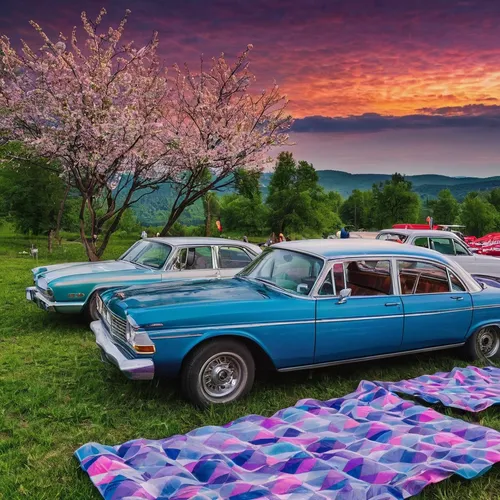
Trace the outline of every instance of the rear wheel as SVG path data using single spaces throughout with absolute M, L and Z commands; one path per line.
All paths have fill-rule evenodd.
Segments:
M 486 358 L 487 359 L 500 359 L 500 332 L 497 326 L 486 326 L 475 332 L 468 340 L 464 347 L 467 358 L 473 360 Z
M 90 323 L 90 322 L 95 321 L 99 319 L 99 316 L 97 310 L 97 292 L 94 292 L 90 297 L 88 301 L 87 302 L 84 312 L 85 319 Z
M 219 404 L 228 403 L 241 398 L 251 390 L 255 376 L 255 364 L 252 355 L 245 345 L 235 340 L 229 339 L 225 340 L 214 340 L 200 346 L 190 355 L 185 364 L 181 373 L 183 391 L 188 399 L 196 405 L 202 407 L 212 404 Z

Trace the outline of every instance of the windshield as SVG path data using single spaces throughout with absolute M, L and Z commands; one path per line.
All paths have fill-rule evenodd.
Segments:
M 171 252 L 172 248 L 170 245 L 144 240 L 142 240 L 133 245 L 125 254 L 121 256 L 119 260 L 122 260 L 149 267 L 156 269 L 162 268 Z
M 289 292 L 302 295 L 308 295 L 312 289 L 323 266 L 323 261 L 319 258 L 289 250 L 279 249 L 269 249 L 265 251 L 243 270 L 237 276 L 244 277 L 271 284 Z
M 398 240 L 403 243 L 407 240 L 407 235 L 405 235 L 398 233 L 391 233 L 387 232 L 385 233 L 379 233 L 376 238 L 377 239 L 387 241 L 398 241 Z

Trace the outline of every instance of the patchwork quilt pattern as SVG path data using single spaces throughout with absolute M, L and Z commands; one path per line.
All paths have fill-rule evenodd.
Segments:
M 307 399 L 299 401 L 295 406 L 281 410 L 271 417 L 249 415 L 222 426 L 208 426 L 162 440 L 137 439 L 115 447 L 92 443 L 86 444 L 75 452 L 81 465 L 106 500 L 133 499 L 215 500 L 221 498 L 236 500 L 258 499 L 289 499 L 396 500 L 418 494 L 426 485 L 438 482 L 454 474 L 469 479 L 479 476 L 500 460 L 500 432 L 445 416 L 432 409 L 405 400 L 376 383 L 363 381 L 355 392 L 344 397 L 327 401 Z
M 430 403 L 441 403 L 446 406 L 473 412 L 479 412 L 493 405 L 500 404 L 500 368 L 489 366 L 485 368 L 478 368 L 471 365 L 466 368 L 455 368 L 450 372 L 439 372 L 433 375 L 424 375 L 413 379 L 396 382 L 375 382 L 378 384 L 394 392 L 416 396 Z

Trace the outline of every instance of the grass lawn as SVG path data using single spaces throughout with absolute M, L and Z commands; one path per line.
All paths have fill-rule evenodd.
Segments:
M 376 380 L 398 380 L 467 364 L 455 358 L 454 352 L 407 357 L 335 368 L 315 372 L 311 380 L 305 372 L 275 375 L 265 380 L 258 380 L 248 399 L 226 407 L 216 407 L 200 413 L 182 399 L 174 382 L 133 382 L 127 380 L 111 367 L 101 363 L 93 334 L 79 318 L 45 313 L 26 301 L 23 288 L 32 284 L 30 269 L 35 266 L 32 258 L 19 256 L 18 252 L 27 249 L 29 245 L 25 238 L 0 235 L 0 499 L 28 498 L 33 499 L 96 499 L 101 498 L 85 473 L 80 470 L 72 453 L 81 445 L 92 440 L 111 445 L 140 437 L 158 439 L 208 424 L 219 425 L 250 413 L 270 415 L 302 398 L 327 399 L 342 396 L 354 390 L 361 379 Z M 454 478 L 428 488 L 418 498 L 448 500 L 475 500 L 500 498 L 500 467 L 496 467 L 481 478 L 469 482 Z M 48 259 L 40 241 L 40 263 L 84 259 L 81 244 L 68 241 Z M 443 408 L 438 408 L 442 413 L 476 421 L 500 431 L 500 415 L 497 409 L 491 409 L 474 416 Z M 115 258 L 130 245 L 131 241 L 120 241 L 110 244 L 106 257 Z

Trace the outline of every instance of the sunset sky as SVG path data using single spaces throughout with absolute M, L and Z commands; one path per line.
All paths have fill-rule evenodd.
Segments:
M 139 44 L 147 40 L 153 30 L 159 30 L 161 52 L 167 65 L 186 62 L 195 64 L 202 53 L 208 58 L 223 52 L 232 58 L 250 43 L 254 45 L 250 66 L 257 77 L 257 87 L 267 87 L 275 79 L 291 100 L 290 110 L 296 119 L 291 139 L 296 143 L 291 149 L 298 158 L 311 161 L 317 169 L 334 169 L 352 172 L 403 173 L 436 173 L 479 176 L 500 175 L 500 2 L 493 0 L 246 0 L 119 0 L 115 1 L 93 0 L 3 0 L 0 15 L 0 32 L 17 41 L 21 37 L 31 42 L 40 42 L 27 21 L 34 19 L 50 34 L 69 33 L 73 25 L 80 23 L 80 13 L 83 9 L 93 18 L 103 5 L 109 12 L 104 25 L 116 22 L 128 7 L 132 12 L 127 28 L 129 35 Z

